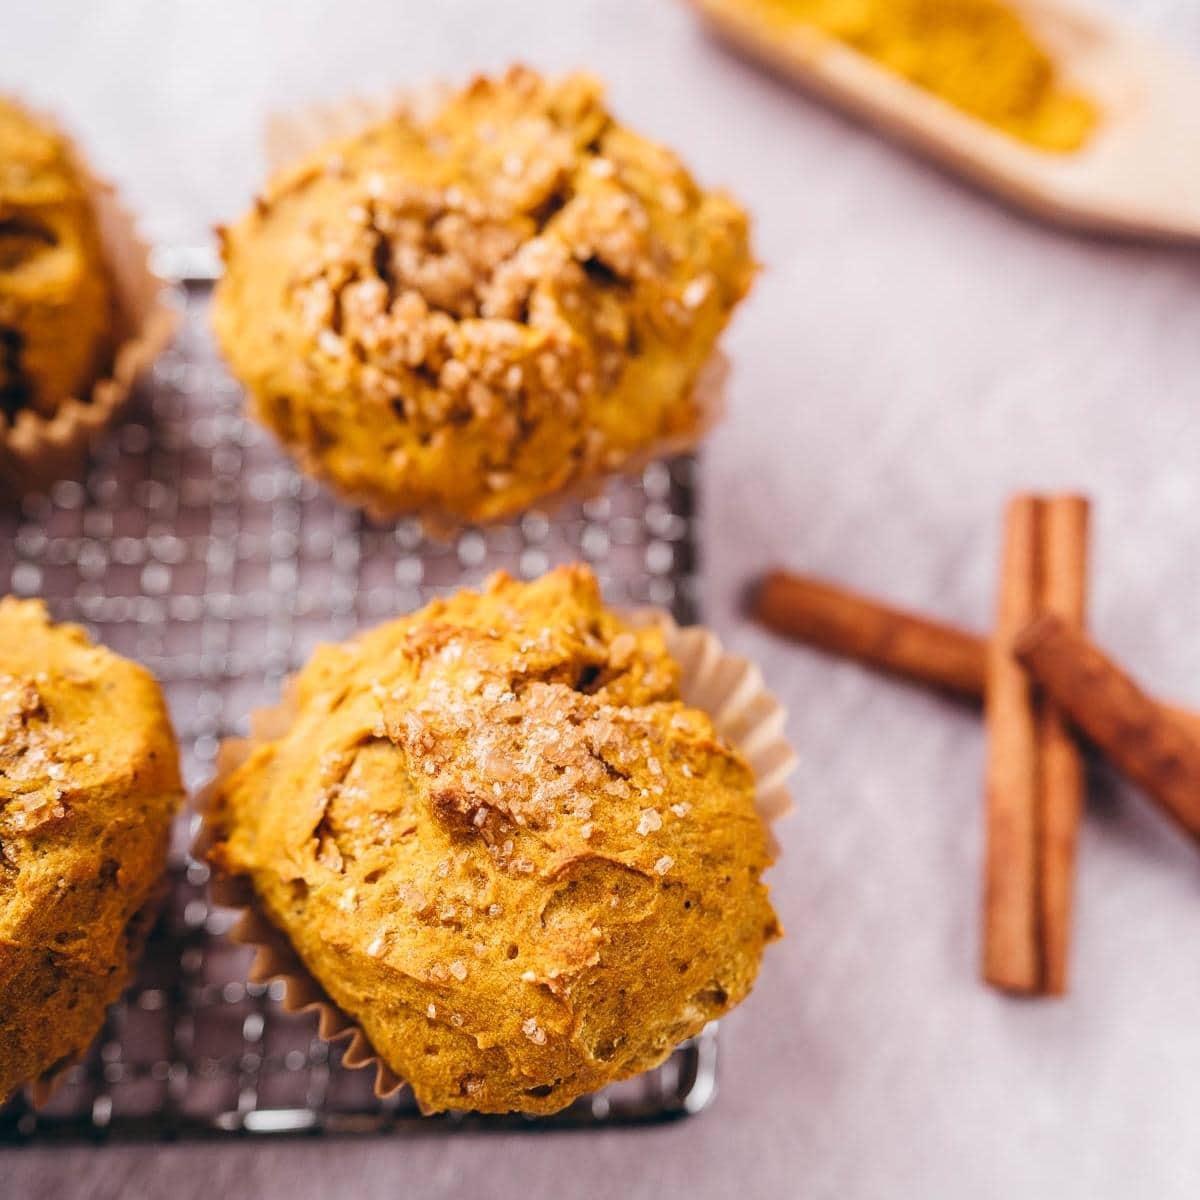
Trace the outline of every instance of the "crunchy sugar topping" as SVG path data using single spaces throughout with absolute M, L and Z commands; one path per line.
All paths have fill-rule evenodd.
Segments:
M 381 694 L 386 737 L 403 752 L 406 769 L 432 815 L 462 841 L 458 850 L 430 864 L 421 887 L 408 879 L 390 884 L 397 898 L 423 922 L 458 928 L 474 916 L 500 917 L 503 911 L 492 888 L 463 878 L 479 845 L 506 880 L 555 876 L 561 865 L 608 851 L 635 850 L 637 838 L 649 839 L 691 811 L 691 803 L 680 799 L 680 739 L 689 754 L 696 736 L 709 745 L 714 735 L 706 718 L 677 701 L 678 672 L 657 629 L 633 630 L 604 609 L 593 575 L 578 566 L 554 572 L 535 584 L 521 584 L 500 573 L 481 594 L 463 593 L 405 621 L 391 637 L 403 653 Z M 649 855 L 642 870 L 663 874 L 674 866 L 675 846 L 666 838 Z M 426 965 L 431 980 L 464 979 L 470 958 Z
M 643 715 L 578 692 L 565 684 L 534 682 L 517 694 L 500 684 L 487 683 L 467 699 L 450 683 L 432 680 L 425 699 L 412 707 L 390 706 L 384 710 L 389 736 L 412 756 L 420 771 L 431 777 L 434 803 L 440 815 L 454 824 L 479 830 L 513 870 L 530 874 L 535 867 L 525 856 L 513 857 L 513 839 L 500 837 L 507 820 L 521 828 L 544 829 L 561 819 L 578 818 L 581 838 L 591 836 L 592 789 L 608 789 L 614 774 L 627 792 L 622 774 L 644 757 L 654 735 Z M 647 809 L 638 828 L 644 833 L 662 826 L 658 813 Z M 464 745 L 471 748 L 466 755 L 454 749 Z
M 667 294 L 682 252 L 653 236 L 646 196 L 621 180 L 614 162 L 593 149 L 611 126 L 596 84 L 582 76 L 547 84 L 531 72 L 518 70 L 498 82 L 481 81 L 429 117 L 404 109 L 393 118 L 411 137 L 417 162 L 439 162 L 454 154 L 462 179 L 439 185 L 381 169 L 352 177 L 354 199 L 323 227 L 314 259 L 297 274 L 291 289 L 299 318 L 322 352 L 337 358 L 357 351 L 372 367 L 361 379 L 366 391 L 387 402 L 402 394 L 407 419 L 440 424 L 454 412 L 508 421 L 495 431 L 501 439 L 518 435 L 512 398 L 553 391 L 557 397 L 587 395 L 619 375 L 635 335 L 619 289 L 650 286 Z M 676 218 L 698 210 L 704 199 L 678 165 L 662 154 L 662 168 L 679 178 L 670 188 Z M 481 138 L 471 114 L 489 102 L 503 113 L 489 140 Z M 393 132 L 385 128 L 364 135 L 361 142 L 386 144 Z M 537 330 L 536 353 L 531 356 L 521 329 Z M 570 314 L 595 313 L 585 329 Z M 684 297 L 693 297 L 703 277 L 685 285 Z M 349 169 L 342 158 L 333 173 Z
M 50 723 L 36 679 L 0 675 L 0 785 L 7 783 L 9 788 L 0 787 L 0 813 L 12 833 L 25 833 L 68 816 L 63 798 L 67 769 L 62 759 L 69 749 L 64 733 Z
M 710 276 L 701 276 L 691 281 L 685 288 L 680 297 L 683 307 L 688 310 L 695 310 L 701 306 L 713 289 L 713 283 Z
M 451 962 L 449 966 L 449 972 L 453 977 L 461 982 L 466 980 L 468 972 L 465 963 L 461 960 L 456 959 Z
M 522 1022 L 522 1031 L 527 1038 L 536 1045 L 544 1045 L 548 1039 L 545 1030 L 541 1028 L 535 1017 L 529 1017 Z
M 56 740 L 54 730 L 45 725 L 46 713 L 41 695 L 34 680 L 0 674 L 0 760 L 4 765 L 4 773 L 7 778 L 25 780 L 44 773 L 47 765 L 54 760 L 50 756 L 51 747 Z
M 649 808 L 641 810 L 637 828 L 638 833 L 643 837 L 662 828 L 662 818 L 656 810 Z
M 353 388 L 387 446 L 387 471 L 402 477 L 441 431 L 460 493 L 462 465 L 452 459 L 453 446 L 470 444 L 479 504 L 497 510 L 529 480 L 528 446 L 541 446 L 540 495 L 560 488 L 568 477 L 588 476 L 619 465 L 669 432 L 697 423 L 692 387 L 718 333 L 753 276 L 744 212 L 727 196 L 702 191 L 673 154 L 621 127 L 606 110 L 601 84 L 585 74 L 549 80 L 517 67 L 499 79 L 478 79 L 435 106 L 401 105 L 384 121 L 273 180 L 254 212 L 223 238 L 228 271 L 217 300 L 218 328 L 235 367 L 253 386 L 264 377 L 264 363 L 241 355 L 239 305 L 254 306 L 260 272 L 284 287 L 294 325 L 294 350 L 313 360 L 314 372 Z M 353 433 L 322 424 L 323 446 L 303 446 L 334 473 L 332 448 L 361 448 Z M 263 383 L 262 414 L 291 439 L 284 415 L 301 401 Z M 677 370 L 638 374 L 636 405 L 622 391 L 631 364 L 654 356 L 669 357 Z M 623 429 L 593 419 L 600 405 L 621 409 Z M 292 249 L 283 259 L 269 253 L 283 238 Z

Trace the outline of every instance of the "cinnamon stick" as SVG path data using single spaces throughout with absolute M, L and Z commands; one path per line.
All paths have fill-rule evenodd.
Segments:
M 986 649 L 984 639 L 970 633 L 870 599 L 856 592 L 780 570 L 769 572 L 757 587 L 752 606 L 755 618 L 770 629 L 819 648 L 869 664 L 938 689 L 970 698 L 981 699 L 984 688 Z
M 1027 627 L 1017 639 L 1013 652 L 1041 687 L 1117 768 L 1146 791 L 1189 835 L 1200 838 L 1200 736 L 1149 697 L 1138 684 L 1081 632 L 1054 616 L 1044 616 Z
M 985 713 L 988 729 L 983 967 L 984 978 L 993 985 L 1013 992 L 1034 993 L 1040 989 L 1043 973 L 1038 896 L 1038 862 L 1037 845 L 1039 774 L 1038 725 L 1031 682 L 1011 653 L 1016 638 L 1038 615 L 1042 503 L 1032 496 L 1018 496 L 1007 508 L 996 627 L 987 658 Z
M 1079 751 L 1065 718 L 1052 700 L 1039 695 L 1012 652 L 1017 638 L 1038 615 L 1051 614 L 1066 627 L 1082 627 L 1086 598 L 1088 502 L 1077 496 L 1016 496 L 1008 507 L 996 632 L 991 640 L 987 664 L 986 711 L 989 737 L 984 920 L 984 977 L 995 986 L 1020 993 L 1062 994 L 1066 989 L 1076 841 L 1083 796 L 1083 770 Z
M 1038 714 L 1039 779 L 1036 842 L 1038 857 L 1038 919 L 1041 938 L 1042 990 L 1053 996 L 1066 993 L 1077 837 L 1082 814 L 1085 784 L 1082 756 L 1061 710 L 1053 703 L 1041 703 Z M 1082 629 L 1085 621 L 1088 557 L 1089 504 L 1079 496 L 1057 496 L 1045 501 L 1042 518 L 1039 610 L 1056 617 L 1072 628 Z
M 864 594 L 815 578 L 777 569 L 766 574 L 752 595 L 751 614 L 765 627 L 820 650 L 846 657 L 880 669 L 884 672 L 967 700 L 982 701 L 985 688 L 987 641 L 982 635 L 870 598 Z M 1168 704 L 1166 709 L 1200 736 L 1200 713 Z

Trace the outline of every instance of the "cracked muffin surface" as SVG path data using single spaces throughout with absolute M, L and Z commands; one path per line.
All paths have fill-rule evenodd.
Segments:
M 101 1027 L 106 1007 L 123 991 L 153 915 L 153 904 L 165 867 L 170 823 L 182 793 L 175 742 L 157 683 L 145 670 L 90 642 L 81 627 L 51 624 L 40 601 L 0 600 L 0 1099 L 84 1050 Z
M 12 101 L 0 96 L 0 429 L 27 409 L 44 418 L 52 418 L 61 402 L 73 397 L 84 398 L 102 371 L 111 347 L 115 319 L 113 292 L 85 179 L 66 139 Z
M 257 747 L 219 786 L 210 818 L 219 838 L 211 853 L 219 869 L 248 876 L 262 906 L 330 997 L 359 1024 L 382 1059 L 409 1084 L 425 1109 L 553 1112 L 589 1091 L 649 1068 L 746 996 L 778 925 L 760 876 L 770 861 L 767 832 L 755 808 L 753 773 L 740 755 L 718 737 L 708 716 L 679 699 L 679 671 L 658 628 L 633 627 L 603 607 L 590 570 L 568 566 L 526 585 L 498 574 L 481 593 L 463 592 L 341 644 L 321 647 L 293 683 L 289 729 Z
M 498 79 L 479 78 L 457 93 L 408 104 L 354 137 L 332 143 L 272 179 L 249 215 L 222 234 L 226 273 L 217 291 L 213 321 L 225 356 L 250 393 L 253 409 L 307 468 L 378 515 L 430 511 L 461 521 L 500 519 L 564 488 L 615 470 L 695 432 L 705 415 L 695 389 L 721 330 L 754 276 L 745 214 L 729 196 L 701 190 L 674 155 L 617 123 L 605 107 L 602 86 L 586 74 L 550 80 L 516 67 Z

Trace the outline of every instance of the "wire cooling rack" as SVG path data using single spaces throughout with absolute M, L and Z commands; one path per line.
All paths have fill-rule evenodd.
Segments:
M 243 418 L 240 393 L 215 356 L 206 327 L 211 264 L 201 252 L 175 251 L 159 267 L 176 279 L 183 329 L 124 420 L 96 450 L 85 482 L 62 482 L 15 513 L 0 513 L 0 593 L 45 597 L 56 619 L 82 621 L 103 644 L 150 667 L 164 686 L 181 744 L 186 782 L 193 790 L 210 776 L 219 739 L 243 732 L 247 713 L 276 699 L 283 678 L 303 664 L 314 646 L 421 605 L 439 592 L 477 583 L 497 567 L 530 578 L 561 561 L 590 561 L 611 603 L 662 605 L 683 621 L 695 619 L 692 461 L 684 457 L 650 466 L 639 479 L 615 482 L 601 498 L 547 516 L 533 511 L 512 525 L 465 531 L 446 545 L 428 541 L 414 522 L 375 527 L 294 471 L 266 434 Z M 120 1137 L 150 1139 L 295 1132 L 378 1133 L 407 1129 L 536 1128 L 659 1121 L 698 1112 L 712 1099 L 716 1083 L 716 1031 L 709 1029 L 653 1072 L 588 1097 L 553 1118 L 420 1117 L 409 1091 L 381 1101 L 372 1094 L 373 1071 L 343 1069 L 340 1050 L 317 1039 L 315 1016 L 284 1012 L 279 986 L 246 983 L 250 951 L 226 940 L 232 916 L 206 899 L 207 867 L 187 855 L 196 818 L 185 813 L 177 824 L 171 858 L 171 893 L 134 985 L 111 1013 L 90 1054 L 48 1104 L 36 1113 L 22 1097 L 0 1110 L 0 1143 Z

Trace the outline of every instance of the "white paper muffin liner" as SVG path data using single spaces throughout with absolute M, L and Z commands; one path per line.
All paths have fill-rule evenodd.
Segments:
M 65 398 L 51 418 L 23 409 L 11 423 L 0 416 L 0 503 L 12 503 L 63 478 L 77 478 L 82 474 L 89 448 L 127 402 L 138 379 L 173 338 L 180 316 L 169 304 L 166 285 L 149 267 L 150 250 L 139 234 L 134 219 L 113 186 L 96 178 L 75 150 L 75 166 L 86 185 L 99 228 L 102 249 L 113 284 L 115 303 L 112 358 L 107 373 L 95 382 L 87 396 Z M 55 127 L 54 121 L 41 113 L 29 112 L 38 123 Z
M 718 733 L 743 754 L 754 773 L 756 809 L 767 827 L 772 858 L 777 861 L 781 849 L 771 827 L 792 807 L 786 783 L 797 765 L 797 757 L 785 738 L 786 710 L 765 686 L 758 666 L 725 650 L 713 632 L 701 626 L 680 627 L 663 611 L 646 609 L 630 614 L 635 624 L 661 624 L 669 651 L 681 667 L 681 698 L 688 704 L 709 714 Z M 215 869 L 210 886 L 213 901 L 238 912 L 229 937 L 256 950 L 247 978 L 256 983 L 280 982 L 283 986 L 282 1006 L 287 1012 L 316 1011 L 319 1036 L 329 1042 L 349 1039 L 341 1062 L 349 1068 L 375 1068 L 374 1094 L 383 1099 L 398 1090 L 405 1082 L 376 1054 L 362 1029 L 330 999 L 301 961 L 285 935 L 258 909 L 252 886 L 247 878 L 227 876 Z M 277 739 L 290 727 L 293 715 L 288 681 L 280 705 L 252 713 L 250 737 L 222 742 L 215 776 L 200 797 L 201 823 L 192 853 L 202 861 L 219 836 L 209 822 L 212 800 L 221 784 L 260 744 Z

